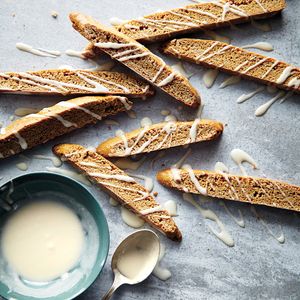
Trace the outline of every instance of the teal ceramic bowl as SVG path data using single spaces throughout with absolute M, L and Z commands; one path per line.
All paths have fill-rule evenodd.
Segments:
M 6 220 L 13 211 L 27 202 L 31 198 L 45 196 L 47 197 L 54 196 L 56 201 L 59 201 L 73 209 L 81 220 L 86 234 L 86 247 L 78 266 L 68 272 L 67 276 L 64 276 L 48 283 L 29 283 L 18 277 L 11 280 L 9 273 L 5 268 L 10 268 L 5 261 L 0 249 L 0 295 L 8 299 L 33 300 L 37 299 L 52 300 L 61 300 L 72 299 L 77 296 L 89 287 L 94 281 L 102 270 L 107 258 L 109 247 L 109 232 L 107 222 L 104 214 L 97 201 L 89 191 L 79 183 L 73 180 L 61 175 L 39 172 L 18 177 L 6 183 L 0 187 L 0 239 L 1 237 L 1 230 Z M 12 277 L 16 276 L 15 272 Z

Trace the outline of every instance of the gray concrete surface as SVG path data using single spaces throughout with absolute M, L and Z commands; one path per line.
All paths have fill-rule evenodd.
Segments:
M 216 212 L 235 240 L 235 247 L 229 248 L 212 234 L 207 223 L 190 204 L 183 202 L 181 195 L 163 188 L 155 181 L 155 190 L 159 192 L 159 201 L 172 199 L 178 202 L 179 216 L 175 219 L 183 233 L 183 240 L 180 245 L 161 237 L 168 252 L 162 263 L 171 270 L 174 275 L 165 283 L 152 276 L 141 285 L 121 287 L 113 299 L 300 299 L 299 273 L 300 267 L 299 247 L 300 243 L 300 214 L 268 208 L 257 208 L 273 231 L 278 234 L 281 225 L 286 239 L 285 244 L 279 244 L 266 230 L 251 212 L 248 204 L 228 203 L 234 214 L 239 208 L 244 215 L 246 226 L 243 230 L 235 224 L 216 199 L 209 201 L 204 205 Z M 191 147 L 193 151 L 187 162 L 198 168 L 213 169 L 215 161 L 223 161 L 235 172 L 240 172 L 230 159 L 229 153 L 234 148 L 240 148 L 251 154 L 257 161 L 260 169 L 255 171 L 247 167 L 248 174 L 259 175 L 265 174 L 270 177 L 300 184 L 299 152 L 300 148 L 299 134 L 300 109 L 299 96 L 293 96 L 282 104 L 276 103 L 265 116 L 258 118 L 254 116 L 255 109 L 270 98 L 270 94 L 262 93 L 242 105 L 235 103 L 240 94 L 251 92 L 258 85 L 248 80 L 222 90 L 217 87 L 228 75 L 220 74 L 212 89 L 206 89 L 202 82 L 203 68 L 187 64 L 188 70 L 197 74 L 191 78 L 191 83 L 199 90 L 205 103 L 203 117 L 220 120 L 227 125 L 221 139 L 214 142 L 195 145 Z M 0 5 L 0 67 L 1 71 L 19 71 L 55 68 L 63 64 L 81 67 L 89 65 L 79 59 L 63 55 L 57 59 L 38 57 L 15 49 L 15 42 L 24 42 L 34 46 L 63 51 L 70 48 L 80 50 L 87 42 L 73 29 L 68 19 L 68 13 L 75 10 L 90 14 L 106 24 L 112 16 L 128 19 L 162 9 L 166 9 L 186 4 L 185 0 L 162 1 L 158 0 L 146 1 L 131 0 L 125 1 L 34 0 L 29 1 L 1 0 Z M 158 91 L 155 98 L 142 102 L 136 100 L 134 109 L 137 113 L 137 119 L 130 119 L 124 114 L 113 118 L 121 123 L 120 127 L 107 125 L 103 123 L 80 130 L 25 153 L 30 159 L 28 172 L 41 171 L 52 163 L 32 159 L 33 154 L 51 154 L 51 145 L 61 142 L 73 142 L 93 147 L 113 134 L 116 129 L 130 130 L 139 127 L 140 118 L 148 116 L 155 121 L 161 121 L 160 109 L 169 109 L 181 120 L 192 119 L 195 113 L 189 109 L 177 110 L 179 104 Z M 239 30 L 219 29 L 218 33 L 231 37 L 234 45 L 242 45 L 260 41 L 272 42 L 275 49 L 270 55 L 298 65 L 300 57 L 299 18 L 300 4 L 299 0 L 287 0 L 287 8 L 283 14 L 266 21 L 272 25 L 272 32 L 262 32 L 248 25 L 240 25 Z M 110 266 L 111 255 L 119 241 L 133 230 L 121 221 L 119 209 L 109 206 L 107 194 L 91 189 L 99 200 L 108 220 L 111 237 L 110 255 L 100 278 L 78 299 L 99 299 L 109 287 L 112 281 Z M 0 121 L 7 124 L 16 107 L 46 107 L 63 98 L 0 95 Z M 142 173 L 154 177 L 158 170 L 177 161 L 186 150 L 167 150 L 167 155 L 156 164 L 154 170 L 150 170 L 150 158 L 136 173 Z M 20 160 L 19 156 L 0 162 L 0 176 L 4 176 L 3 182 L 23 173 L 14 166 Z M 57 20 L 50 17 L 51 9 L 59 13 Z M 172 64 L 176 60 L 166 59 Z

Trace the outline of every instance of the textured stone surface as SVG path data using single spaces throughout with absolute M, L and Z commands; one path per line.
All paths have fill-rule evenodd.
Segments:
M 300 297 L 299 274 L 300 219 L 299 214 L 266 208 L 257 208 L 276 235 L 281 225 L 286 238 L 285 244 L 279 244 L 266 230 L 250 210 L 249 205 L 234 203 L 227 204 L 235 215 L 240 208 L 244 216 L 246 227 L 241 229 L 232 220 L 218 201 L 212 200 L 203 204 L 217 213 L 235 240 L 235 247 L 229 248 L 214 236 L 207 225 L 213 225 L 205 220 L 190 204 L 183 202 L 181 195 L 161 187 L 155 181 L 155 190 L 159 192 L 158 201 L 173 199 L 178 202 L 179 215 L 176 220 L 183 233 L 183 240 L 180 245 L 161 237 L 168 253 L 162 263 L 172 271 L 173 276 L 165 283 L 152 276 L 141 285 L 123 287 L 117 292 L 114 299 L 251 299 L 295 299 Z M 253 91 L 258 85 L 248 80 L 222 90 L 217 87 L 228 75 L 220 74 L 212 88 L 207 91 L 202 82 L 203 68 L 187 64 L 188 70 L 197 74 L 191 78 L 191 83 L 199 90 L 206 105 L 203 114 L 204 118 L 216 119 L 227 124 L 222 138 L 215 142 L 195 145 L 191 147 L 193 151 L 187 162 L 198 168 L 213 169 L 215 161 L 223 161 L 234 172 L 240 172 L 230 158 L 229 153 L 234 148 L 242 148 L 256 159 L 260 169 L 256 171 L 247 166 L 248 174 L 259 175 L 265 174 L 269 177 L 288 181 L 300 185 L 299 151 L 300 147 L 299 112 L 299 96 L 292 96 L 284 104 L 275 103 L 266 115 L 260 118 L 254 116 L 255 109 L 272 97 L 267 92 L 260 94 L 243 104 L 237 104 L 236 100 L 241 94 Z M 22 1 L 2 0 L 0 4 L 1 71 L 18 71 L 56 68 L 60 65 L 91 66 L 88 62 L 64 55 L 58 58 L 43 58 L 19 51 L 15 47 L 15 42 L 23 42 L 38 47 L 63 51 L 70 48 L 80 50 L 87 43 L 72 27 L 67 17 L 68 13 L 75 10 L 90 14 L 108 24 L 110 17 L 133 18 L 161 9 L 167 9 L 188 3 L 182 0 L 164 1 L 155 0 L 149 1 L 132 0 L 128 1 L 88 1 L 70 0 L 66 1 L 32 0 L 29 5 Z M 156 97 L 145 101 L 135 100 L 136 119 L 129 119 L 125 113 L 114 118 L 121 126 L 109 126 L 102 123 L 70 134 L 26 153 L 30 160 L 28 172 L 43 171 L 46 166 L 52 166 L 49 161 L 32 160 L 32 154 L 51 154 L 51 145 L 61 142 L 81 143 L 86 146 L 97 146 L 99 142 L 113 135 L 116 129 L 131 130 L 138 127 L 140 118 L 148 116 L 157 122 L 162 121 L 161 109 L 169 109 L 181 120 L 193 119 L 195 112 L 189 109 L 177 110 L 178 104 L 158 91 Z M 272 42 L 275 49 L 270 55 L 300 66 L 299 18 L 300 2 L 296 0 L 287 0 L 287 8 L 282 15 L 263 22 L 272 24 L 272 31 L 266 33 L 247 25 L 239 25 L 239 30 L 221 29 L 217 32 L 232 37 L 232 43 L 239 46 L 260 41 Z M 107 194 L 90 188 L 99 200 L 108 220 L 111 237 L 110 255 L 100 278 L 78 299 L 99 299 L 109 287 L 112 281 L 110 266 L 111 255 L 119 241 L 134 230 L 121 221 L 119 208 L 110 207 Z M 42 107 L 50 105 L 63 98 L 0 95 L 0 120 L 6 124 L 17 107 Z M 155 164 L 154 170 L 150 170 L 150 159 L 135 173 L 148 175 L 154 178 L 156 171 L 177 161 L 187 150 L 167 150 L 167 155 Z M 4 176 L 3 183 L 13 177 L 25 173 L 16 169 L 15 164 L 24 158 L 16 157 L 0 162 L 0 176 Z M 50 17 L 53 9 L 59 13 L 57 19 Z M 165 59 L 173 64 L 176 60 Z M 201 33 L 192 36 L 203 37 Z

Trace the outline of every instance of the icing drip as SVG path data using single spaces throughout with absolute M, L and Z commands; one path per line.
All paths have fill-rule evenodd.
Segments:
M 24 171 L 28 170 L 28 164 L 25 162 L 19 162 L 21 163 L 17 163 L 16 166 L 19 170 Z
M 58 51 L 42 49 L 43 48 L 38 48 L 36 49 L 29 45 L 24 43 L 16 43 L 16 48 L 22 51 L 26 52 L 39 56 L 49 57 L 56 58 L 56 57 L 61 55 L 62 54 Z
M 260 0 L 255 0 L 255 1 L 260 8 L 261 8 L 263 12 L 268 12 L 268 11 L 262 4 Z
M 138 216 L 132 212 L 128 209 L 124 207 L 121 206 L 120 208 L 121 210 L 121 216 L 124 222 L 125 223 L 129 226 L 133 228 L 139 228 L 143 226 L 145 222 L 144 221 L 143 219 L 142 219 Z
M 202 187 L 196 177 L 191 166 L 187 164 L 184 164 L 182 168 L 188 172 L 191 182 L 192 182 L 199 193 L 203 195 L 207 195 L 207 193 L 206 188 Z
M 294 69 L 294 67 L 292 66 L 287 66 L 283 71 L 276 81 L 277 84 L 281 84 L 285 82 L 288 78 L 289 77 L 291 76 L 292 72 Z
M 158 261 L 154 269 L 152 274 L 161 280 L 165 281 L 169 279 L 172 275 L 170 271 L 167 269 L 161 266 L 160 263 L 165 254 L 165 247 L 161 242 L 160 245 L 160 252 L 159 256 Z
M 117 160 L 114 164 L 121 169 L 125 169 L 136 170 L 143 164 L 146 158 L 145 156 L 138 161 L 133 161 L 129 158 L 121 158 Z
M 234 215 L 230 210 L 225 202 L 222 201 L 221 204 L 224 208 L 225 210 L 228 214 L 234 221 L 237 225 L 243 228 L 245 228 L 245 221 L 242 213 L 240 209 L 238 209 L 238 213 L 239 215 L 238 217 L 234 216 Z
M 167 77 L 157 84 L 157 86 L 162 87 L 168 84 L 173 81 L 176 75 L 176 72 L 172 72 L 171 74 L 167 76 Z
M 23 117 L 29 114 L 35 113 L 39 111 L 41 109 L 33 108 L 26 108 L 20 107 L 15 110 L 14 114 L 19 117 Z
M 239 83 L 241 81 L 241 77 L 239 76 L 230 76 L 230 77 L 226 79 L 220 84 L 219 88 L 224 88 L 231 85 Z
M 242 103 L 246 101 L 254 96 L 259 93 L 263 91 L 264 89 L 264 87 L 260 87 L 258 88 L 254 91 L 248 94 L 243 94 L 237 99 L 237 103 Z
M 267 51 L 273 51 L 274 49 L 272 45 L 270 43 L 266 42 L 259 42 L 252 44 L 248 44 L 242 47 L 242 48 L 246 49 L 249 48 L 253 48 L 262 50 Z
M 258 213 L 257 209 L 253 206 L 251 206 L 251 210 L 256 217 L 258 218 L 262 225 L 263 225 L 273 238 L 277 240 L 281 244 L 285 242 L 285 238 L 284 234 L 282 230 L 282 226 L 281 225 L 279 226 L 280 230 L 280 235 L 278 236 L 276 236 L 272 230 L 271 230 L 269 226 L 262 217 L 261 214 Z
M 202 208 L 200 204 L 196 202 L 191 194 L 183 194 L 183 199 L 191 204 L 199 211 L 203 218 L 208 219 L 215 222 L 217 225 L 219 229 L 219 231 L 215 230 L 214 228 L 209 225 L 208 226 L 209 228 L 215 236 L 228 246 L 233 248 L 234 244 L 234 241 L 230 234 L 227 230 L 225 226 L 221 221 L 217 215 L 211 210 Z
M 156 206 L 151 208 L 145 209 L 141 211 L 140 212 L 141 215 L 146 215 L 151 214 L 156 212 L 160 212 L 165 210 L 163 206 L 159 205 Z
M 204 73 L 203 78 L 204 85 L 208 88 L 210 88 L 214 83 L 219 73 L 219 70 L 215 69 L 210 69 L 208 70 Z
M 263 80 L 273 69 L 279 62 L 280 61 L 276 60 L 275 61 L 272 65 L 262 77 Z
M 243 175 L 243 176 L 247 176 L 247 174 L 243 166 L 242 165 L 243 162 L 246 162 L 250 164 L 253 168 L 253 169 L 257 169 L 257 165 L 255 161 L 249 154 L 244 151 L 240 149 L 233 149 L 230 154 L 230 155 L 232 159 L 239 167 Z
M 282 98 L 285 94 L 285 92 L 283 91 L 279 91 L 274 97 L 267 102 L 256 109 L 255 114 L 257 116 L 261 116 L 265 114 L 268 110 L 278 99 Z
M 39 159 L 46 160 L 50 160 L 55 167 L 60 167 L 62 165 L 62 161 L 57 157 L 55 156 L 51 156 L 37 155 L 33 155 L 34 158 Z
M 69 56 L 76 57 L 83 59 L 87 59 L 86 58 L 84 54 L 84 51 L 78 51 L 70 49 L 69 49 L 65 51 L 65 54 Z
M 200 124 L 200 119 L 196 118 L 193 123 L 190 129 L 190 130 L 189 134 L 190 138 L 189 142 L 192 143 L 196 142 L 198 128 L 199 122 Z

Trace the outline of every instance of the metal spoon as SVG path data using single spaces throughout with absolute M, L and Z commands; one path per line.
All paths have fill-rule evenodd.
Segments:
M 160 251 L 160 245 L 158 236 L 151 230 L 144 229 L 135 232 L 126 237 L 118 246 L 113 255 L 111 263 L 111 267 L 114 273 L 114 281 L 111 287 L 102 300 L 109 300 L 118 287 L 124 284 L 129 284 L 131 285 L 139 283 L 145 280 L 152 272 L 158 260 Z

